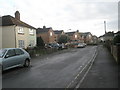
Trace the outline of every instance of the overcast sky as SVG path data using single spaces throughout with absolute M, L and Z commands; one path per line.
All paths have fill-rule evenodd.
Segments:
M 104 34 L 104 21 L 106 21 L 107 25 L 107 31 L 114 31 L 114 32 L 118 31 L 118 1 L 120 0 L 0 0 L 0 16 L 7 15 L 15 16 L 14 15 L 15 11 L 17 10 L 19 11 L 21 16 L 21 20 L 37 28 L 39 27 L 43 27 L 44 24 L 47 27 L 52 27 L 54 31 L 55 30 L 64 30 L 65 32 L 69 31 L 74 31 L 78 30 L 81 32 L 90 32 L 94 35 L 95 35 L 99 36 Z M 69 30 L 70 29 L 72 30 Z

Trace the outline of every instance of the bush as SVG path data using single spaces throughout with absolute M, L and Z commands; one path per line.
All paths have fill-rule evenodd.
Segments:
M 115 36 L 113 40 L 113 44 L 116 45 L 118 43 L 120 43 L 120 34 L 119 34 Z
M 45 45 L 43 39 L 41 37 L 37 37 L 37 47 L 44 47 Z

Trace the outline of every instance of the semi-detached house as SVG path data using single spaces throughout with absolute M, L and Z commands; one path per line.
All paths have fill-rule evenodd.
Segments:
M 59 37 L 60 39 L 61 35 L 65 35 L 64 30 L 54 30 L 54 33 L 56 38 L 55 38 L 57 43 L 58 41 L 59 43 Z
M 52 28 L 50 27 L 51 28 L 46 28 L 46 26 L 43 26 L 43 28 L 38 28 L 37 31 L 37 37 L 41 37 L 43 40 L 45 44 L 56 43 L 56 37 L 54 32 Z
M 2 43 L 2 49 L 3 48 L 23 48 L 32 47 L 36 46 L 36 28 L 35 28 L 32 26 L 20 20 L 20 15 L 19 11 L 16 11 L 15 13 L 15 17 L 10 16 L 10 15 L 0 17 L 2 18 L 2 25 L 0 25 L 1 28 L 2 26 L 2 42 L 1 41 L 0 43 Z
M 74 31 L 76 32 L 69 32 L 65 33 L 70 39 L 70 43 L 76 43 L 80 42 L 80 37 L 78 31 Z

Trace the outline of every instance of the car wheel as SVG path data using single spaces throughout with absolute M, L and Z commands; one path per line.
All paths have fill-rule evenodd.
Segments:
M 29 67 L 30 66 L 30 62 L 27 58 L 24 63 L 24 67 Z

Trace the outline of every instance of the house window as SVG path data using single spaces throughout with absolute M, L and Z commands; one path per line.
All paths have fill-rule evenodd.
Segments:
M 24 31 L 22 27 L 19 27 L 18 30 L 19 35 L 20 34 L 24 34 Z
M 77 38 L 77 35 L 75 35 L 75 38 Z
M 24 40 L 18 40 L 18 44 L 19 48 L 25 48 L 25 45 Z
M 53 35 L 51 31 L 50 34 L 51 37 Z
M 34 30 L 33 29 L 29 29 L 29 34 L 32 35 L 34 34 Z
M 90 33 L 88 37 L 91 38 L 91 37 Z

